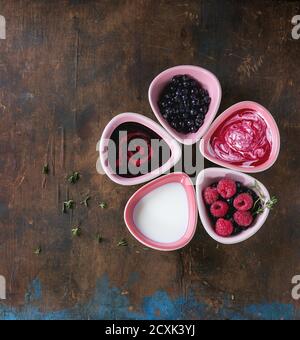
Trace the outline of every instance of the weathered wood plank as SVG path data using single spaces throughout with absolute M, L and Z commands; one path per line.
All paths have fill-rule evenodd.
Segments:
M 290 304 L 290 279 L 300 271 L 299 250 L 299 175 L 299 134 L 300 42 L 291 39 L 291 19 L 300 9 L 297 2 L 255 0 L 247 3 L 234 1 L 161 0 L 37 1 L 0 0 L 0 12 L 7 20 L 7 40 L 0 40 L 0 271 L 8 280 L 8 299 L 5 305 L 22 306 L 30 282 L 37 278 L 42 282 L 43 298 L 37 303 L 45 311 L 65 309 L 93 298 L 97 280 L 107 275 L 112 286 L 128 293 L 130 311 L 139 311 L 143 298 L 161 290 L 175 298 L 179 296 L 187 299 L 192 290 L 195 294 L 195 299 L 207 304 L 217 314 L 227 297 L 236 296 L 231 308 L 242 314 L 246 305 L 276 302 Z M 260 234 L 244 244 L 232 247 L 217 246 L 204 231 L 200 224 L 196 237 L 188 247 L 178 252 L 167 254 L 146 250 L 129 236 L 123 221 L 123 210 L 128 198 L 137 188 L 121 188 L 96 173 L 96 144 L 105 125 L 115 114 L 126 111 L 136 111 L 153 118 L 147 99 L 147 89 L 153 77 L 163 69 L 178 64 L 197 64 L 210 69 L 220 78 L 224 92 L 221 110 L 238 101 L 249 99 L 260 102 L 270 109 L 278 123 L 282 134 L 282 150 L 278 163 L 268 172 L 257 175 L 281 201 Z M 92 198 L 89 209 L 78 205 L 72 214 L 61 215 L 62 202 L 68 198 L 79 202 L 87 192 Z M 77 185 L 71 187 L 64 178 L 74 170 L 79 170 L 83 177 Z M 83 231 L 81 239 L 71 239 L 71 228 L 80 223 Z M 184 312 L 185 317 L 204 317 L 192 307 Z M 115 245 L 123 238 L 129 239 L 128 248 L 119 248 Z M 51 173 L 46 177 L 41 173 L 44 163 L 49 163 Z M 104 236 L 104 242 L 100 245 L 94 240 L 97 232 Z M 102 211 L 96 204 L 101 201 L 108 202 L 108 209 Z M 36 257 L 33 252 L 40 245 L 43 253 Z M 112 316 L 117 306 L 111 305 Z

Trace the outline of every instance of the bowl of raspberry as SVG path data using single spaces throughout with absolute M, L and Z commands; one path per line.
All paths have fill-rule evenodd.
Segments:
M 265 223 L 269 215 L 271 198 L 267 188 L 261 183 L 252 177 L 246 174 L 223 168 L 209 168 L 202 171 L 198 176 L 196 185 L 199 214 L 203 225 L 208 234 L 216 241 L 223 244 L 236 244 L 245 241 L 257 233 Z
M 196 144 L 207 131 L 212 123 L 218 111 L 221 102 L 222 92 L 220 83 L 216 76 L 209 71 L 200 67 L 194 66 L 184 65 L 171 68 L 158 75 L 152 82 L 149 89 L 149 101 L 152 109 L 156 117 L 162 126 L 166 129 L 169 134 L 179 142 L 186 145 Z

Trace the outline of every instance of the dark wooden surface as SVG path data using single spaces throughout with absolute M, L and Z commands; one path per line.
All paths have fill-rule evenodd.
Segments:
M 243 1 L 115 0 L 84 1 L 44 0 L 0 0 L 0 15 L 5 15 L 7 23 L 7 40 L 0 40 L 0 272 L 7 280 L 8 299 L 0 303 L 0 318 L 161 318 L 299 318 L 298 305 L 291 297 L 291 278 L 300 272 L 299 178 L 300 42 L 291 38 L 291 18 L 300 12 L 300 1 Z M 217 75 L 222 85 L 223 95 L 220 112 L 238 101 L 257 100 L 271 111 L 279 126 L 282 137 L 282 148 L 278 163 L 267 172 L 255 175 L 279 198 L 279 203 L 262 230 L 251 240 L 236 246 L 218 246 L 206 233 L 200 223 L 194 240 L 183 250 L 171 253 L 162 253 L 145 249 L 129 235 L 123 221 L 123 209 L 128 199 L 139 187 L 123 188 L 96 173 L 96 144 L 104 127 L 116 114 L 126 111 L 140 112 L 155 120 L 148 103 L 147 92 L 151 80 L 162 70 L 178 64 L 196 64 L 209 69 Z M 61 215 L 62 202 L 68 198 L 78 201 L 88 192 L 92 197 L 89 209 L 78 204 L 73 214 Z M 73 170 L 79 170 L 83 177 L 76 186 L 69 186 L 64 177 Z M 79 238 L 71 238 L 71 228 L 80 223 L 84 234 Z M 128 240 L 128 247 L 118 248 L 117 243 L 122 237 Z M 50 176 L 43 176 L 42 167 L 47 162 L 50 166 Z M 108 209 L 102 210 L 97 207 L 99 201 L 108 202 Z M 100 245 L 94 240 L 98 232 L 105 240 Z M 32 253 L 39 245 L 43 249 L 39 257 Z

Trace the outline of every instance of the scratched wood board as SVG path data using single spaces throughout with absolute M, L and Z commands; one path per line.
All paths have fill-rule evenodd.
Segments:
M 299 178 L 299 135 L 300 41 L 291 39 L 292 17 L 300 12 L 300 1 L 231 1 L 127 0 L 71 1 L 0 0 L 0 14 L 6 18 L 6 40 L 0 40 L 0 272 L 7 280 L 7 300 L 0 302 L 0 318 L 102 318 L 106 319 L 165 318 L 184 319 L 221 318 L 299 318 L 298 303 L 291 298 L 291 277 L 300 273 Z M 123 210 L 128 199 L 139 187 L 120 187 L 96 172 L 96 145 L 106 124 L 118 113 L 129 111 L 138 112 L 155 119 L 148 102 L 147 93 L 150 82 L 161 70 L 180 64 L 199 64 L 215 73 L 222 83 L 223 95 L 220 112 L 238 101 L 253 100 L 261 103 L 271 111 L 279 126 L 282 139 L 282 150 L 277 163 L 271 170 L 256 175 L 280 201 L 261 231 L 249 241 L 235 246 L 219 245 L 208 236 L 199 222 L 197 233 L 190 245 L 180 251 L 163 253 L 146 249 L 130 236 L 123 222 Z M 77 202 L 75 209 L 67 214 L 62 213 L 62 202 L 71 199 Z M 79 171 L 82 177 L 76 185 L 70 185 L 65 177 L 73 171 Z M 78 224 L 82 231 L 81 237 L 73 237 L 71 231 Z M 79 204 L 87 194 L 91 196 L 88 208 Z M 128 247 L 116 246 L 121 239 L 127 239 Z M 44 164 L 49 164 L 49 175 L 43 175 Z M 107 202 L 107 209 L 99 209 L 99 202 Z M 97 233 L 103 237 L 103 242 L 97 242 Z M 34 254 L 40 246 L 41 254 Z

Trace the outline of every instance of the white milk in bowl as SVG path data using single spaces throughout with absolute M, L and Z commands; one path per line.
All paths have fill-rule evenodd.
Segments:
M 178 183 L 168 183 L 154 190 L 142 198 L 136 206 L 134 210 L 133 217 L 136 228 L 144 235 L 153 241 L 161 243 L 172 243 L 181 239 L 187 231 L 189 219 L 189 206 L 187 194 L 182 184 Z

